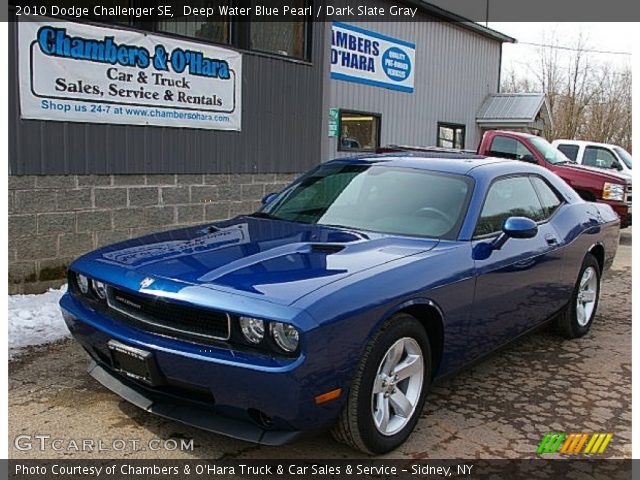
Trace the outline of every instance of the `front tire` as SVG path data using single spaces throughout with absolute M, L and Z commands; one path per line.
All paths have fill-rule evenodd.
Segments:
M 599 265 L 596 259 L 591 253 L 587 253 L 583 261 L 569 304 L 566 308 L 559 316 L 556 324 L 558 332 L 563 336 L 570 339 L 582 337 L 589 331 L 596 313 L 599 299 L 601 274 Z
M 365 453 L 372 454 L 382 454 L 394 449 L 406 441 L 416 425 L 424 404 L 431 377 L 431 353 L 429 340 L 426 331 L 416 318 L 407 314 L 398 314 L 391 318 L 371 339 L 357 368 L 347 401 L 332 432 L 335 439 Z

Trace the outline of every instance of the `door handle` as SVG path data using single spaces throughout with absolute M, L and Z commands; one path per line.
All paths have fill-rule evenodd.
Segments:
M 545 237 L 545 239 L 548 245 L 558 245 L 558 240 L 556 236 L 552 234 L 547 234 Z

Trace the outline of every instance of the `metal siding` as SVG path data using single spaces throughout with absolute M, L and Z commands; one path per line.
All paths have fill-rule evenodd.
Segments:
M 513 120 L 524 120 L 533 121 L 542 107 L 544 102 L 544 94 L 540 93 L 538 94 L 535 93 L 531 94 L 499 94 L 488 97 L 482 106 L 478 115 L 478 120 L 502 120 L 506 121 Z
M 312 65 L 248 53 L 243 54 L 243 93 L 242 132 L 236 132 L 128 125 L 113 125 L 27 120 L 20 120 L 19 113 L 17 58 L 17 25 L 10 20 L 9 85 L 10 102 L 9 123 L 11 130 L 9 152 L 11 174 L 83 174 L 186 173 L 285 173 L 305 171 L 320 161 L 322 118 L 322 97 L 324 46 L 324 29 L 315 24 L 312 28 Z
M 501 43 L 465 29 L 452 23 L 428 21 L 429 17 L 424 16 L 418 22 L 359 22 L 357 26 L 396 38 L 414 42 L 416 46 L 416 67 L 415 92 L 409 93 L 337 80 L 330 80 L 330 95 L 325 109 L 334 107 L 382 114 L 381 144 L 435 145 L 437 140 L 437 121 L 464 124 L 466 128 L 465 148 L 476 148 L 480 138 L 480 131 L 476 124 L 476 114 L 488 94 L 496 93 L 499 76 Z M 351 155 L 351 153 L 337 151 L 337 138 L 325 139 L 329 144 L 327 151 L 331 157 Z M 329 48 L 327 48 L 325 74 L 329 79 Z M 388 6 L 386 2 L 379 1 L 378 6 Z

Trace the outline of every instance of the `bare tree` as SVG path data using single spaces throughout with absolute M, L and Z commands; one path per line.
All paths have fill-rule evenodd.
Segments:
M 570 55 L 559 55 L 561 49 L 567 50 L 566 46 L 560 45 L 554 35 L 545 39 L 542 43 L 547 46 L 537 48 L 537 62 L 526 70 L 517 72 L 512 69 L 504 75 L 501 89 L 505 92 L 541 92 L 546 93 L 554 126 L 546 125 L 544 135 L 549 141 L 559 138 L 580 139 L 619 144 L 631 152 L 631 71 L 629 67 L 615 68 L 606 63 L 596 63 L 589 54 L 586 37 L 582 33 L 570 48 Z

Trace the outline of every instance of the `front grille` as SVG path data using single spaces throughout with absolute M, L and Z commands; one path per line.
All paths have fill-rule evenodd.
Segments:
M 230 316 L 226 313 L 172 302 L 163 298 L 145 294 L 133 293 L 109 286 L 107 298 L 109 307 L 116 313 L 121 320 L 139 329 L 172 337 L 195 341 L 228 340 L 230 336 Z
M 631 204 L 632 202 L 632 186 L 631 184 L 627 184 L 626 189 L 625 200 L 626 198 L 626 203 Z

